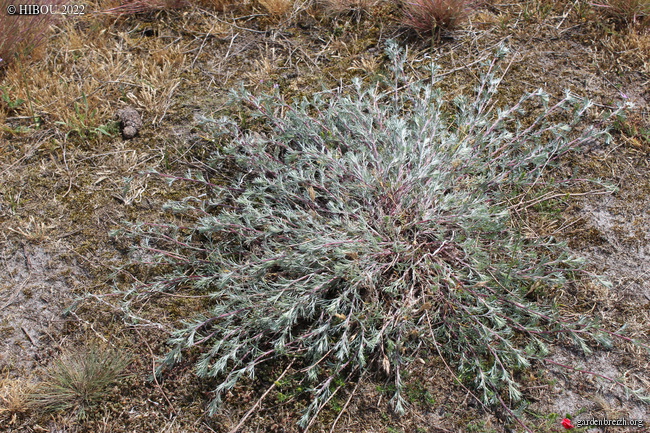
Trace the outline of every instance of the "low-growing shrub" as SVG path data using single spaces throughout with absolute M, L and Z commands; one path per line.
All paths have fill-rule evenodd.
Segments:
M 609 344 L 609 340 L 584 317 L 575 322 L 565 321 L 552 307 L 529 300 L 528 292 L 562 284 L 579 270 L 581 264 L 553 239 L 526 238 L 515 229 L 512 204 L 543 202 L 544 175 L 561 155 L 609 135 L 593 128 L 576 131 L 591 103 L 568 94 L 554 105 L 542 90 L 524 96 L 511 108 L 496 109 L 494 99 L 500 80 L 492 63 L 472 99 L 462 96 L 448 102 L 433 82 L 408 82 L 403 71 L 405 53 L 392 43 L 386 51 L 393 62 L 393 78 L 370 86 L 356 79 L 351 93 L 321 92 L 295 103 L 287 103 L 279 94 L 256 96 L 242 90 L 232 96 L 237 117 L 212 120 L 207 123 L 224 147 L 209 164 L 215 172 L 229 174 L 212 181 L 199 172 L 184 178 L 206 188 L 201 194 L 165 206 L 182 216 L 183 224 L 138 223 L 125 228 L 124 233 L 139 238 L 138 255 L 175 270 L 124 294 L 126 314 L 134 315 L 131 303 L 150 294 L 186 289 L 210 294 L 211 306 L 175 331 L 164 365 L 173 366 L 190 347 L 203 353 L 196 365 L 198 376 L 219 379 L 210 411 L 215 413 L 225 393 L 245 377 L 254 377 L 260 364 L 285 361 L 298 364 L 313 398 L 300 423 L 307 426 L 329 399 L 337 379 L 379 370 L 392 379 L 392 404 L 399 413 L 404 410 L 402 373 L 414 359 L 440 353 L 457 369 L 458 377 L 475 388 L 484 404 L 508 407 L 523 398 L 516 374 L 548 356 L 550 342 L 562 341 L 588 352 L 592 343 Z M 182 177 L 164 175 L 173 183 Z
M 469 18 L 470 14 L 481 2 L 477 0 L 404 0 L 404 12 L 403 23 L 408 27 L 422 34 L 427 35 L 435 34 L 441 30 L 452 30 L 456 28 Z

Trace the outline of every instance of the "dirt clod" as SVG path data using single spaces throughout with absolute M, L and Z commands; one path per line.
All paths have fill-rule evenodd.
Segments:
M 140 115 L 137 110 L 129 106 L 124 108 L 117 111 L 116 115 L 120 121 L 121 131 L 122 129 L 122 135 L 124 139 L 131 139 L 137 135 L 142 126 L 142 120 Z

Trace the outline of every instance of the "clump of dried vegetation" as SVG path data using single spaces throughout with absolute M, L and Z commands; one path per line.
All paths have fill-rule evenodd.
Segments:
M 111 15 L 128 15 L 143 14 L 163 10 L 170 10 L 188 7 L 191 4 L 185 0 L 131 0 L 123 2 L 119 5 L 103 9 L 100 13 Z
M 8 7 L 13 6 L 17 8 L 20 4 L 10 0 L 0 0 L 0 27 L 1 31 L 0 36 L 0 69 L 7 66 L 17 55 L 31 53 L 37 47 L 46 40 L 49 34 L 50 27 L 57 19 L 57 15 L 47 14 L 43 14 L 27 16 L 21 16 L 17 14 L 8 14 Z M 65 3 L 65 0 L 53 0 L 46 3 L 50 5 L 59 5 Z
M 268 13 L 274 16 L 282 16 L 286 15 L 291 12 L 293 6 L 294 0 L 259 0 L 260 3 Z
M 477 0 L 404 0 L 404 14 L 403 23 L 408 27 L 413 29 L 419 33 L 425 35 L 430 35 L 438 32 L 442 30 L 452 30 L 457 28 L 468 19 L 470 15 L 482 2 Z
M 351 13 L 358 15 L 361 13 L 369 11 L 372 7 L 376 6 L 385 0 L 322 0 L 318 3 L 323 6 L 327 13 L 334 14 L 342 14 Z
M 176 75 L 176 70 L 184 64 L 185 56 L 179 47 L 170 47 L 163 41 L 148 47 L 147 54 L 132 63 L 128 61 L 124 48 L 136 45 L 140 35 L 132 33 L 124 33 L 115 38 L 107 38 L 100 29 L 82 34 L 74 21 L 68 20 L 60 23 L 57 38 L 66 44 L 68 49 L 43 60 L 40 68 L 27 71 L 24 63 L 17 63 L 9 67 L 1 89 L 4 108 L 8 115 L 29 116 L 36 125 L 48 121 L 55 122 L 67 137 L 76 136 L 86 139 L 93 137 L 109 136 L 118 130 L 114 118 L 115 110 L 111 106 L 111 101 L 120 100 L 141 109 L 145 107 L 152 123 L 158 125 L 169 108 L 171 98 L 181 82 L 181 78 Z M 73 76 L 90 79 L 68 79 Z
M 35 385 L 22 379 L 14 379 L 6 377 L 0 380 L 0 422 L 7 425 L 16 422 L 16 418 L 25 414 L 30 410 L 32 406 L 30 397 L 34 391 Z
M 648 21 L 650 16 L 650 0 L 603 0 L 605 1 L 592 2 L 591 4 L 601 10 L 606 15 L 627 25 L 644 27 L 648 25 Z

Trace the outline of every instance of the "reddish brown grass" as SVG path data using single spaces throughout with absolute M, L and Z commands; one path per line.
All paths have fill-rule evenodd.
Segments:
M 27 54 L 33 51 L 35 47 L 44 41 L 51 24 L 58 18 L 58 15 L 46 14 L 27 16 L 11 15 L 7 12 L 9 7 L 12 5 L 19 8 L 19 4 L 14 0 L 0 0 L 0 69 L 9 64 L 18 54 Z M 55 6 L 64 3 L 64 0 L 51 0 L 46 3 Z M 33 2 L 33 4 L 46 4 L 43 2 Z
M 404 4 L 404 14 L 403 23 L 407 26 L 422 34 L 432 34 L 442 30 L 451 30 L 458 27 L 463 22 L 468 19 L 471 12 L 481 3 L 477 0 L 406 0 Z

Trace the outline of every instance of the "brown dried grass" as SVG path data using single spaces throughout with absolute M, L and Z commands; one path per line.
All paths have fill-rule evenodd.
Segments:
M 368 11 L 383 1 L 384 0 L 323 0 L 319 3 L 323 6 L 324 10 L 331 14 L 343 14 L 351 12 L 355 13 Z
M 127 102 L 145 113 L 147 121 L 156 125 L 161 122 L 170 106 L 171 99 L 181 82 L 178 72 L 184 70 L 186 57 L 181 46 L 168 47 L 167 41 L 162 38 L 152 38 L 143 42 L 139 35 L 127 32 L 108 38 L 100 26 L 91 30 L 81 30 L 71 19 L 61 24 L 60 31 L 52 41 L 53 47 L 37 65 L 31 63 L 26 59 L 17 61 L 8 67 L 3 81 L 3 90 L 11 100 L 21 99 L 27 102 L 11 111 L 10 115 L 36 117 L 61 125 L 60 129 L 66 133 L 75 132 L 83 136 L 110 122 L 121 101 Z M 131 52 L 140 48 L 144 53 L 135 62 L 131 58 Z
M 650 0 L 600 0 L 591 4 L 598 8 L 606 15 L 618 21 L 634 26 L 641 25 L 647 27 L 650 15 Z
M 223 11 L 234 4 L 234 0 L 122 0 L 119 5 L 110 6 L 100 11 L 104 14 L 121 16 L 141 14 L 153 12 L 161 10 L 170 10 L 187 8 L 195 4 L 199 6 L 218 11 Z
M 34 385 L 23 380 L 5 378 L 0 380 L 0 423 L 4 420 L 6 423 L 8 417 L 10 424 L 18 416 L 27 412 L 31 409 L 31 401 L 30 397 L 34 389 Z
M 259 0 L 259 2 L 270 15 L 275 16 L 282 16 L 286 15 L 292 11 L 293 5 L 293 0 Z
M 404 12 L 403 23 L 408 27 L 416 31 L 421 34 L 430 35 L 436 33 L 441 30 L 453 30 L 467 20 L 472 11 L 476 9 L 481 2 L 478 0 L 408 0 L 404 2 Z
M 101 13 L 120 16 L 125 15 L 133 15 L 152 12 L 160 10 L 179 9 L 189 6 L 189 3 L 185 0 L 128 0 L 126 1 L 122 1 L 120 5 L 108 8 L 101 11 Z
M 45 14 L 28 16 L 10 15 L 7 12 L 7 8 L 11 5 L 18 6 L 15 0 L 0 0 L 0 68 L 3 68 L 12 62 L 16 56 L 23 54 L 30 54 L 40 44 L 44 42 L 51 26 L 58 19 L 59 15 Z M 56 6 L 66 2 L 63 0 L 49 0 L 47 4 Z M 45 1 L 38 1 L 33 4 L 45 4 Z

